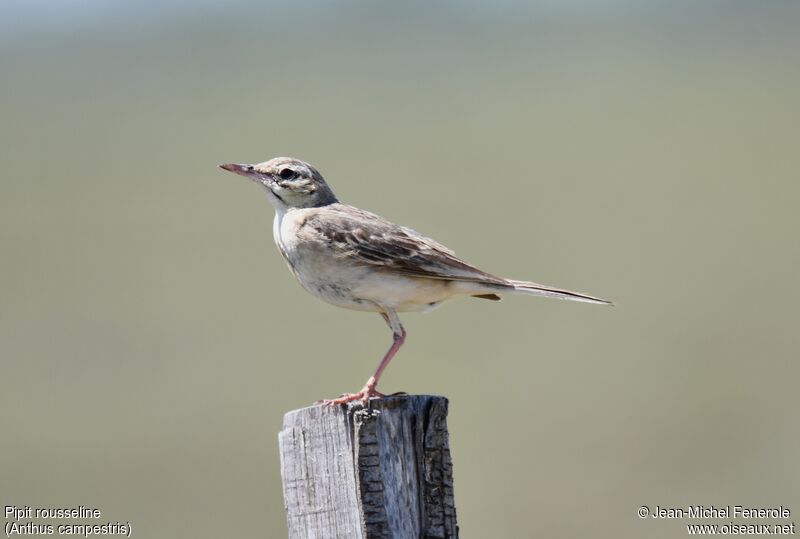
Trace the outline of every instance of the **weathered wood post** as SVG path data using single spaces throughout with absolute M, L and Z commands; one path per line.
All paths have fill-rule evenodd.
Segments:
M 458 537 L 453 491 L 452 468 L 446 419 L 448 408 L 448 399 L 438 396 L 415 395 L 390 397 L 372 401 L 367 409 L 360 404 L 333 407 L 313 406 L 286 413 L 279 440 L 284 499 L 288 519 L 289 539 L 332 538 L 361 539 L 386 538 L 397 539 Z

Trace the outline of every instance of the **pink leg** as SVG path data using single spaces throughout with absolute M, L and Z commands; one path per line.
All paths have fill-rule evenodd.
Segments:
M 368 379 L 365 385 L 359 392 L 345 394 L 338 398 L 334 399 L 327 399 L 321 402 L 328 405 L 337 405 L 361 399 L 366 406 L 370 398 L 380 398 L 386 396 L 375 389 L 380 378 L 383 372 L 404 342 L 406 337 L 406 331 L 400 323 L 399 319 L 393 310 L 389 313 L 381 313 L 382 317 L 393 330 L 393 343 L 382 359 L 373 375 Z

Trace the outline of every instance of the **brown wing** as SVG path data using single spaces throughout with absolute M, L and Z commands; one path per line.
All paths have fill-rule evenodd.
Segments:
M 507 281 L 477 269 L 456 257 L 454 252 L 433 240 L 405 227 L 397 225 L 375 214 L 338 203 L 323 207 L 305 221 L 303 227 L 311 227 L 326 241 L 336 244 L 337 251 L 342 252 L 342 256 L 349 257 L 362 263 L 384 268 L 388 271 L 409 275 L 438 279 L 466 281 L 509 286 Z

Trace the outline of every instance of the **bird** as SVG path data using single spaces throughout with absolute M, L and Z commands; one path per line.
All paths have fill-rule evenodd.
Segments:
M 463 261 L 450 249 L 410 228 L 396 224 L 376 214 L 340 202 L 320 172 L 309 163 L 290 157 L 277 157 L 257 164 L 221 163 L 220 168 L 245 177 L 262 186 L 274 208 L 273 237 L 279 251 L 292 273 L 305 290 L 323 301 L 343 308 L 380 314 L 392 332 L 392 344 L 360 391 L 318 401 L 331 406 L 360 401 L 366 406 L 371 399 L 387 397 L 376 388 L 386 367 L 406 340 L 406 333 L 398 313 L 430 311 L 449 299 L 467 297 L 498 301 L 501 294 L 514 293 L 548 297 L 597 304 L 613 304 L 609 300 L 526 281 L 502 278 L 481 270 Z

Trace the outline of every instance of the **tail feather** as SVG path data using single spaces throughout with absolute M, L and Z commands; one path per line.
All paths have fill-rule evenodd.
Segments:
M 508 283 L 513 287 L 514 291 L 531 295 L 549 297 L 560 299 L 576 301 L 597 304 L 614 305 L 611 301 L 571 291 L 551 287 L 531 282 L 524 281 L 508 280 Z

